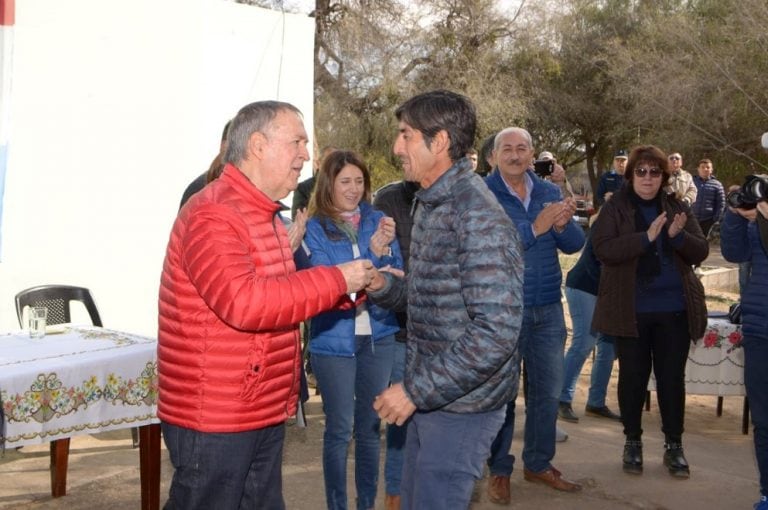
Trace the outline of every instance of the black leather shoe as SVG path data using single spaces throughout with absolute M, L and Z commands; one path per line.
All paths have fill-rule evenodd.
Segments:
M 670 474 L 675 477 L 686 479 L 690 477 L 690 469 L 684 454 L 682 445 L 679 443 L 665 443 L 665 451 L 663 459 L 663 463 L 668 469 Z
M 601 417 L 610 419 L 620 421 L 621 419 L 620 415 L 616 414 L 610 410 L 607 406 L 597 407 L 587 405 L 585 409 L 585 414 L 597 417 Z
M 643 470 L 643 465 L 642 442 L 638 440 L 627 440 L 625 443 L 623 457 L 623 472 L 631 474 L 642 474 Z
M 575 414 L 570 403 L 564 402 L 559 403 L 558 415 L 560 419 L 570 422 L 575 423 L 579 423 L 579 418 Z

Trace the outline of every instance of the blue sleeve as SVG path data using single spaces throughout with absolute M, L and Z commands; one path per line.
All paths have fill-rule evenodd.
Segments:
M 714 213 L 715 211 L 714 219 L 718 222 L 722 221 L 725 209 L 725 194 L 723 186 L 719 186 L 715 195 L 714 206 Z
M 749 261 L 751 258 L 751 250 L 747 232 L 749 221 L 737 214 L 727 209 L 720 229 L 720 240 L 721 252 L 723 256 L 727 261 L 736 263 Z
M 585 240 L 584 230 L 572 219 L 571 219 L 562 233 L 558 233 L 552 228 L 552 232 L 555 238 L 557 247 L 564 253 L 571 254 L 580 250 L 584 246 Z

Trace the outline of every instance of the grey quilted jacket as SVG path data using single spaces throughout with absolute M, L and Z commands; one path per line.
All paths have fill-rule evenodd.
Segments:
M 368 295 L 370 299 L 384 307 L 399 309 L 407 302 L 409 318 L 404 389 L 420 411 L 441 410 L 458 413 L 485 412 L 501 408 L 516 396 L 519 376 L 518 342 L 523 310 L 523 264 L 522 249 L 516 228 L 481 178 L 472 171 L 467 159 L 461 159 L 428 188 L 418 191 L 408 273 L 405 280 L 387 276 L 387 286 Z

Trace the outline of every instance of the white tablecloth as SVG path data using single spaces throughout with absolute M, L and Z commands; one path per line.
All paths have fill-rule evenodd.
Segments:
M 692 394 L 726 396 L 733 395 L 745 395 L 744 376 L 744 353 L 741 344 L 742 337 L 740 325 L 731 324 L 727 319 L 709 319 L 707 330 L 703 338 L 691 346 L 686 368 L 686 392 Z
M 60 333 L 47 335 L 41 339 L 31 339 L 26 332 L 22 332 L 0 335 L 0 400 L 3 405 L 5 446 L 10 447 L 41 443 L 61 438 L 156 423 L 157 373 L 156 340 L 149 338 L 92 326 L 70 326 Z
M 686 366 L 685 382 L 686 386 L 686 393 L 699 395 L 736 396 L 745 395 L 744 378 L 743 372 L 744 366 L 744 354 L 741 345 L 741 326 L 730 323 L 727 319 L 715 319 L 709 318 L 705 335 L 691 346 Z M 648 390 L 655 390 L 655 377 L 651 374 Z

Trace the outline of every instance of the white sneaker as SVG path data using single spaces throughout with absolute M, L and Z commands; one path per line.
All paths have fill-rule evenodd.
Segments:
M 556 426 L 556 442 L 565 442 L 568 438 L 569 437 L 567 433 L 562 429 L 558 426 Z

